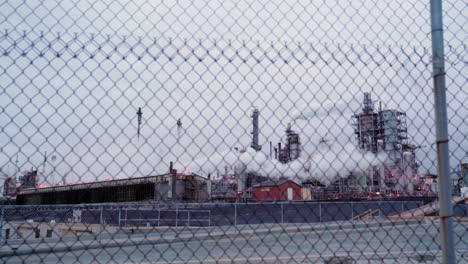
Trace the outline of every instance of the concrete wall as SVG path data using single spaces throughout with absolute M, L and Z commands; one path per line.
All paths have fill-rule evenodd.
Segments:
M 84 234 L 97 234 L 104 231 L 109 232 L 116 232 L 117 228 L 115 226 L 111 226 L 96 224 L 70 223 L 58 223 L 50 222 L 52 223 L 38 222 L 24 222 L 20 223 L 14 222 L 5 222 L 2 228 L 2 239 L 23 239 L 25 240 L 47 238 L 58 238 L 66 236 L 74 236 Z

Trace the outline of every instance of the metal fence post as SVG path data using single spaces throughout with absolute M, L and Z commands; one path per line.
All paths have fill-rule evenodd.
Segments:
M 319 203 L 319 221 L 321 224 L 322 220 L 322 203 Z
M 2 206 L 0 213 L 0 246 L 3 242 L 3 229 L 4 223 L 3 225 L 4 221 L 4 209 Z
M 103 222 L 103 206 L 101 206 L 100 209 L 100 223 L 102 226 Z
M 187 225 L 190 226 L 190 210 L 188 210 L 187 213 Z
M 284 214 L 283 203 L 281 203 L 281 223 L 284 223 Z
M 438 196 L 439 198 L 439 212 L 441 229 L 440 230 L 442 254 L 442 263 L 455 263 L 455 254 L 453 238 L 453 210 L 451 202 L 450 173 L 448 139 L 447 116 L 445 77 L 443 32 L 442 13 L 442 5 L 441 0 L 430 0 L 431 24 L 432 50 L 435 108 L 435 118 L 437 153 L 438 184 L 439 188 Z
M 161 216 L 161 209 L 157 209 L 158 211 L 158 226 L 160 226 Z
M 237 224 L 237 207 L 235 203 L 234 205 L 234 226 L 238 225 Z
M 178 227 L 178 208 L 176 203 L 176 227 Z
M 122 208 L 119 208 L 118 221 L 118 225 L 120 228 L 121 224 L 121 214 Z
M 382 216 L 382 205 L 381 201 L 378 202 L 379 212 L 379 218 L 382 218 L 383 214 Z

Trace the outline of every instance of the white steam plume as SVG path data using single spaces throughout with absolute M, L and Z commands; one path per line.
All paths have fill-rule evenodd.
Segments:
M 361 152 L 354 144 L 350 143 L 352 139 L 352 129 L 349 120 L 353 114 L 348 110 L 349 104 L 342 102 L 334 103 L 329 101 L 323 103 L 301 107 L 300 110 L 294 111 L 292 117 L 293 121 L 300 120 L 305 124 L 313 127 L 313 129 L 301 129 L 300 134 L 302 143 L 301 157 L 284 165 L 277 160 L 271 160 L 262 152 L 257 152 L 249 148 L 243 153 L 232 151 L 217 153 L 208 158 L 196 160 L 188 166 L 195 173 L 212 174 L 226 165 L 239 171 L 252 172 L 272 178 L 286 177 L 300 182 L 309 179 L 315 179 L 323 184 L 328 185 L 339 178 L 347 178 L 352 173 L 361 173 L 373 166 L 379 166 L 388 158 L 385 153 L 374 154 Z M 331 143 L 322 142 L 317 144 L 311 142 L 327 138 Z M 338 137 L 347 140 L 339 143 Z
M 346 178 L 352 173 L 362 173 L 371 166 L 377 166 L 383 163 L 386 158 L 386 154 L 382 153 L 377 155 L 370 153 L 362 153 L 350 144 L 343 146 L 335 143 L 330 146 L 322 146 L 311 155 L 301 157 L 287 164 L 283 164 L 276 160 L 270 160 L 263 152 L 257 152 L 249 148 L 245 153 L 240 153 L 231 151 L 217 154 L 205 159 L 195 161 L 188 166 L 191 172 L 215 175 L 217 169 L 227 166 L 240 170 L 245 167 L 245 173 L 253 172 L 276 179 L 280 177 L 290 178 L 299 182 L 309 179 L 314 179 L 325 185 L 328 185 L 339 178 Z
M 322 103 L 314 103 L 307 105 L 303 105 L 297 110 L 292 111 L 292 115 L 291 116 L 293 120 L 309 120 L 316 117 L 322 117 L 332 115 L 342 115 L 346 112 L 347 104 L 341 101 L 339 102 L 326 101 Z

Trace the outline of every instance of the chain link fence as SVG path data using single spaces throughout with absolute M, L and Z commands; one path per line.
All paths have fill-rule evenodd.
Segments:
M 0 2 L 0 121 L 0 180 L 2 191 L 0 218 L 0 261 L 7 263 L 376 263 L 468 263 L 467 217 L 468 171 L 466 64 L 466 5 L 461 1 L 444 2 L 443 11 L 446 90 L 444 94 L 449 145 L 448 153 L 438 157 L 438 145 L 447 143 L 438 134 L 434 98 L 440 100 L 433 82 L 433 52 L 430 3 L 423 1 L 168 1 L 85 1 L 50 2 L 8 1 Z M 439 157 L 448 158 L 449 174 L 437 172 Z M 444 176 L 451 191 L 451 202 L 445 198 Z M 448 233 L 452 253 L 447 253 L 445 237 Z

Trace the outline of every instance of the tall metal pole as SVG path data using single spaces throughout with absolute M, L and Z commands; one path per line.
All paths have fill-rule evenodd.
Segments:
M 4 226 L 3 221 L 4 223 L 4 208 L 2 207 L 0 211 L 0 245 L 2 245 L 2 243 L 6 242 L 6 238 L 5 241 L 2 241 L 3 226 Z
M 237 226 L 237 207 L 235 202 L 234 207 L 234 226 Z
M 103 206 L 101 206 L 100 209 L 100 224 L 103 225 L 104 224 L 103 219 Z
M 436 137 L 437 149 L 437 153 L 439 197 L 439 207 L 440 223 L 441 227 L 440 231 L 442 254 L 442 263 L 455 263 L 455 254 L 453 238 L 453 210 L 451 202 L 450 173 L 449 159 L 448 140 L 446 95 L 444 57 L 443 34 L 442 11 L 442 5 L 441 0 L 430 0 L 431 22 L 432 50 L 435 107 Z

